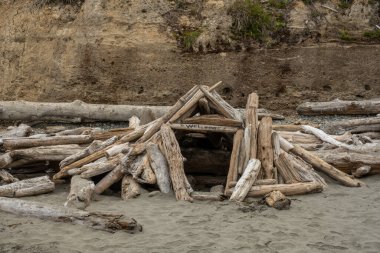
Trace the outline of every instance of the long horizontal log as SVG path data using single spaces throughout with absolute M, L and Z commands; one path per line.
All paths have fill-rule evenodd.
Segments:
M 51 121 L 61 120 L 65 122 L 79 123 L 82 122 L 107 121 L 119 121 L 124 122 L 135 115 L 141 120 L 141 124 L 145 124 L 163 116 L 170 110 L 171 106 L 154 106 L 122 105 L 96 104 L 88 104 L 78 100 L 70 103 L 49 103 L 18 101 L 0 101 L 0 120 L 15 120 L 32 121 L 36 120 Z M 259 109 L 258 114 L 259 118 L 266 116 L 270 116 L 274 119 L 284 119 L 283 115 L 272 114 L 263 109 Z M 237 110 L 243 115 L 244 113 L 244 109 Z
M 182 123 L 187 124 L 193 124 L 212 125 L 221 126 L 236 127 L 240 127 L 242 126 L 242 122 L 238 120 L 222 117 L 218 115 L 200 115 L 202 116 L 198 116 L 182 120 Z
M 44 177 L 33 178 L 25 180 L 19 181 L 9 184 L 1 186 L 0 187 L 0 196 L 3 197 L 20 197 L 37 195 L 50 192 L 54 190 L 55 188 L 55 184 L 47 177 L 49 176 L 42 176 Z
M 335 100 L 328 102 L 307 102 L 302 104 L 297 107 L 297 112 L 302 115 L 367 115 L 376 114 L 380 113 L 380 99 L 372 99 L 374 100 L 353 101 L 349 101 Z
M 170 127 L 173 129 L 178 130 L 182 130 L 194 132 L 209 132 L 228 133 L 234 133 L 239 129 L 236 127 L 230 127 L 220 126 L 210 125 L 190 124 L 170 124 Z
M 299 195 L 311 193 L 321 192 L 324 190 L 323 189 L 322 185 L 316 182 L 311 182 L 307 183 L 302 183 L 286 184 L 264 185 L 252 186 L 252 187 L 249 192 L 248 191 L 247 197 L 260 197 L 264 196 L 273 191 L 278 191 L 282 192 L 285 196 Z M 231 194 L 233 188 L 229 190 L 228 194 Z
M 342 149 L 336 149 L 332 150 L 321 150 L 312 153 L 328 163 L 341 170 L 347 173 L 351 173 L 360 167 L 367 165 L 371 167 L 370 174 L 380 174 L 380 154 L 377 152 L 358 153 L 358 152 L 349 151 Z
M 352 133 L 376 132 L 380 132 L 380 117 L 371 117 L 367 118 L 364 118 L 348 120 L 343 120 L 334 122 L 329 124 L 326 128 L 326 132 L 334 134 L 348 131 Z
M 10 150 L 14 149 L 27 148 L 41 146 L 63 145 L 68 144 L 84 144 L 91 143 L 93 140 L 91 136 L 85 135 L 73 135 L 69 136 L 58 136 L 39 138 L 21 138 L 3 139 L 3 144 L 4 148 Z
M 225 199 L 225 198 L 223 195 L 223 193 L 217 192 L 205 192 L 195 191 L 191 193 L 191 197 L 196 200 L 201 200 L 201 201 L 205 200 L 212 201 L 221 201 Z
M 71 224 L 85 225 L 94 229 L 110 232 L 114 232 L 120 230 L 131 233 L 139 232 L 142 231 L 142 226 L 133 219 L 131 218 L 127 218 L 120 214 L 111 214 L 95 212 L 90 212 L 55 206 L 38 202 L 0 197 L 0 210 L 6 212 L 18 215 L 23 215 L 29 217 L 31 216 L 45 220 L 51 220 L 56 222 L 73 223 Z

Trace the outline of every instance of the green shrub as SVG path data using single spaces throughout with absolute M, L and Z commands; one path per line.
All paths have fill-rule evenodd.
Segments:
M 350 7 L 353 2 L 353 0 L 340 0 L 339 7 L 343 9 L 346 9 Z
M 269 0 L 268 2 L 271 7 L 279 9 L 285 9 L 290 1 L 291 0 Z
M 268 35 L 268 31 L 273 28 L 273 23 L 271 15 L 266 11 L 260 3 L 248 0 L 236 0 L 231 6 L 229 10 L 229 15 L 231 15 L 233 20 L 232 26 L 232 30 L 234 34 L 240 37 L 247 38 L 252 38 L 260 40 L 264 38 Z
M 184 31 L 181 36 L 180 38 L 181 38 L 182 45 L 185 51 L 192 51 L 192 48 L 194 43 L 199 36 L 200 36 L 201 32 L 200 30 L 197 30 L 193 31 Z
M 365 33 L 363 35 L 368 38 L 371 39 L 380 39 L 380 29 L 375 29 L 375 30 L 363 32 Z
M 353 41 L 354 39 L 349 33 L 348 31 L 344 30 L 342 31 L 340 31 L 339 36 L 341 40 L 348 41 Z

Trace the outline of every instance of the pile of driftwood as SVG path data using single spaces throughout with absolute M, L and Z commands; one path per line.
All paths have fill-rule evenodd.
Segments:
M 17 197 L 33 195 L 53 191 L 55 184 L 70 179 L 70 189 L 65 206 L 73 206 L 83 209 L 89 205 L 94 195 L 103 193 L 110 188 L 120 192 L 122 199 L 129 199 L 139 196 L 143 188 L 153 190 L 157 187 L 163 193 L 173 192 L 178 200 L 221 200 L 227 197 L 235 201 L 242 201 L 247 197 L 261 197 L 271 193 L 269 202 L 274 205 L 276 199 L 283 200 L 283 194 L 288 196 L 322 191 L 327 185 L 324 179 L 316 172 L 321 172 L 346 186 L 354 187 L 362 185 L 355 177 L 380 172 L 379 152 L 380 148 L 380 117 L 357 119 L 352 122 L 335 122 L 327 133 L 315 127 L 307 125 L 272 125 L 272 114 L 264 113 L 258 109 L 258 96 L 254 93 L 249 95 L 245 110 L 237 110 L 227 103 L 216 91 L 221 82 L 211 86 L 195 86 L 176 102 L 173 106 L 160 110 L 160 116 L 142 126 L 138 117 L 130 117 L 130 127 L 106 131 L 92 128 L 80 128 L 63 130 L 58 127 L 49 129 L 44 133 L 30 135 L 32 130 L 28 125 L 21 125 L 0 133 L 4 154 L 0 155 L 0 178 L 4 185 L 0 187 L 0 196 Z M 331 130 L 344 130 L 344 134 L 332 135 Z M 55 174 L 51 180 L 45 173 Z M 371 113 L 380 111 L 371 108 Z M 304 108 L 313 108 L 309 105 Z

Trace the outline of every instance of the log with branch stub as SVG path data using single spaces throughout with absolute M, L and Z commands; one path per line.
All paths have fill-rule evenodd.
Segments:
M 184 169 L 183 159 L 178 142 L 177 141 L 174 133 L 169 126 L 165 124 L 161 128 L 161 134 L 165 156 L 169 166 L 169 172 L 175 195 L 177 200 L 184 200 L 191 201 L 193 200 L 190 194 L 193 191 L 187 181 Z
M 0 196 L 5 197 L 17 197 L 32 196 L 51 192 L 55 190 L 55 185 L 46 175 L 41 177 L 33 178 L 14 182 L 6 185 L 0 186 Z
M 345 101 L 337 99 L 329 102 L 306 102 L 302 104 L 297 107 L 297 112 L 302 115 L 367 115 L 376 114 L 380 113 L 380 99 L 367 100 L 359 101 Z
M 45 220 L 51 220 L 57 222 L 71 223 L 73 224 L 84 225 L 97 230 L 101 230 L 109 232 L 115 232 L 119 230 L 131 233 L 141 232 L 143 227 L 132 218 L 128 218 L 120 214 L 111 214 L 95 212 L 90 212 L 55 206 L 43 203 L 18 199 L 13 199 L 2 197 L 0 197 L 0 210 L 6 212 L 13 214 L 39 218 Z
M 250 190 L 259 173 L 261 167 L 261 163 L 260 160 L 254 159 L 250 159 L 246 168 L 243 174 L 237 183 L 231 195 L 230 200 L 235 201 L 243 201 Z

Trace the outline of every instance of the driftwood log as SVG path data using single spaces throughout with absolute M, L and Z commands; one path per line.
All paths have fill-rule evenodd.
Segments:
M 38 202 L 0 197 L 0 210 L 6 212 L 19 215 L 34 217 L 46 220 L 47 219 L 57 222 L 72 223 L 72 224 L 85 225 L 94 229 L 110 232 L 114 232 L 121 230 L 126 232 L 133 233 L 142 231 L 142 226 L 133 219 L 131 218 L 127 218 L 120 214 L 110 214 L 95 212 L 90 212 L 55 206 L 50 205 Z
M 182 200 L 191 201 L 193 200 L 190 194 L 193 191 L 186 177 L 184 170 L 183 158 L 181 154 L 180 148 L 174 133 L 169 126 L 165 124 L 161 128 L 161 134 L 165 156 L 169 166 L 169 172 L 174 192 L 177 200 Z
M 258 159 L 261 161 L 264 174 L 266 179 L 274 178 L 273 162 L 274 156 L 272 145 L 272 118 L 268 117 L 264 117 L 260 122 L 260 124 L 258 130 Z
M 231 195 L 230 200 L 235 201 L 243 201 L 250 190 L 259 173 L 261 167 L 261 163 L 260 160 L 255 159 L 251 159 L 248 163 L 247 167 L 234 188 L 234 190 Z
M 238 175 L 239 157 L 239 153 L 243 151 L 240 150 L 241 146 L 241 143 L 243 139 L 244 132 L 240 129 L 235 133 L 233 142 L 233 146 L 230 161 L 226 184 L 226 190 L 228 189 L 229 183 L 233 181 L 237 181 Z
M 367 100 L 359 101 L 343 101 L 339 99 L 328 102 L 306 102 L 302 104 L 297 107 L 297 112 L 302 115 L 367 115 L 376 114 L 380 113 L 380 99 Z
M 252 186 L 252 188 L 251 188 L 247 195 L 247 197 L 260 197 L 264 196 L 269 193 L 276 190 L 281 192 L 285 195 L 287 196 L 296 195 L 300 195 L 310 193 L 321 192 L 323 189 L 322 185 L 318 183 L 314 182 L 310 182 L 309 183 L 305 183 L 283 184 L 268 185 Z M 229 194 L 231 194 L 231 190 L 230 189 Z
M 123 179 L 122 177 L 121 190 L 121 198 L 124 200 L 134 198 L 140 195 L 140 186 L 133 177 L 128 175 L 124 175 Z
M 333 166 L 318 157 L 310 152 L 305 150 L 299 146 L 293 145 L 284 139 L 280 137 L 281 148 L 285 150 L 286 152 L 290 152 L 300 157 L 307 162 L 313 166 L 314 168 L 323 172 L 330 176 L 332 178 L 342 183 L 343 185 L 353 187 L 358 187 L 362 184 L 357 180 L 352 178 L 347 174 L 337 169 Z
M 225 198 L 223 195 L 223 193 L 217 192 L 205 192 L 195 191 L 191 193 L 191 197 L 196 200 L 201 200 L 217 201 L 221 201 L 225 199 Z
M 329 133 L 341 133 L 347 131 L 354 133 L 375 132 L 380 132 L 380 117 L 370 117 L 368 118 L 364 118 L 348 120 L 344 120 L 338 121 L 331 123 L 326 127 L 326 131 Z
M 147 145 L 147 149 L 148 157 L 150 164 L 156 176 L 157 180 L 157 184 L 161 192 L 165 193 L 169 193 L 171 190 L 171 186 L 169 172 L 169 168 L 167 162 L 167 161 L 157 145 L 153 143 L 151 143 Z
M 46 193 L 54 191 L 55 187 L 55 184 L 47 177 L 49 176 L 41 176 L 43 177 L 38 177 L 14 182 L 6 185 L 0 186 L 0 196 L 3 197 L 20 197 L 37 195 Z
M 85 209 L 90 203 L 92 199 L 94 193 L 95 185 L 93 181 L 82 178 L 78 175 L 71 177 L 70 191 L 64 206 L 73 206 L 79 209 Z

